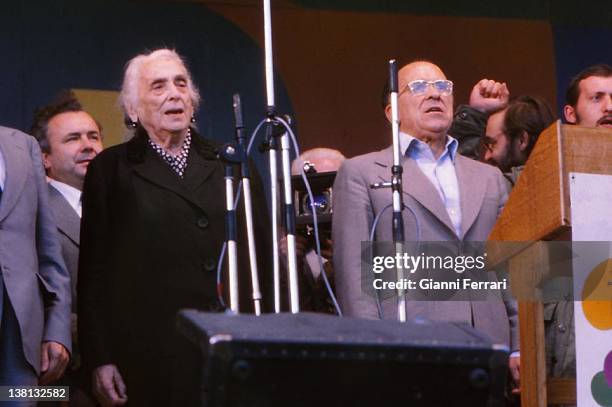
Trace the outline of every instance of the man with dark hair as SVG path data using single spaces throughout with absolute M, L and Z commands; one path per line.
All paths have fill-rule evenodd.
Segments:
M 479 151 L 487 122 L 488 118 L 494 113 L 502 110 L 507 107 L 509 99 L 509 91 L 506 83 L 488 79 L 482 79 L 474 85 L 470 95 L 469 105 L 459 105 L 454 115 L 453 122 L 449 134 L 456 138 L 459 143 L 458 151 L 462 154 L 468 157 L 476 160 L 480 159 Z
M 555 120 L 550 107 L 542 98 L 524 95 L 511 101 L 508 107 L 491 115 L 487 121 L 486 132 L 483 142 L 482 160 L 498 167 L 505 173 L 511 172 L 513 167 L 520 167 L 525 164 L 541 132 L 545 129 Z
M 38 141 L 42 151 L 42 159 L 48 179 L 49 205 L 56 219 L 62 250 L 62 255 L 71 276 L 72 286 L 72 306 L 71 323 L 74 348 L 72 365 L 63 384 L 71 385 L 71 400 L 74 405 L 92 405 L 81 392 L 77 390 L 79 386 L 76 372 L 80 365 L 76 327 L 77 320 L 76 307 L 76 291 L 80 237 L 81 205 L 81 194 L 85 176 L 89 163 L 102 149 L 102 136 L 100 126 L 83 108 L 73 93 L 63 91 L 54 102 L 37 110 L 32 124 L 31 133 Z
M 459 151 L 466 156 L 489 163 L 500 168 L 507 177 L 513 168 L 522 166 L 526 161 L 540 133 L 554 121 L 554 116 L 550 107 L 542 98 L 524 95 L 517 98 L 509 103 L 510 94 L 506 84 L 485 79 L 476 84 L 471 92 L 469 105 L 460 105 L 454 116 L 453 123 L 449 133 L 459 141 Z
M 570 82 L 566 95 L 566 104 L 563 111 L 565 119 L 568 123 L 588 127 L 599 127 L 612 129 L 612 66 L 605 64 L 598 64 L 586 68 L 575 76 Z M 574 303 L 570 300 L 544 304 L 545 329 L 547 354 L 547 370 L 550 375 L 564 377 L 576 377 L 576 360 L 574 314 Z
M 555 120 L 551 109 L 547 103 L 541 98 L 524 95 L 512 100 L 507 107 L 491 115 L 487 122 L 485 135 L 482 144 L 483 148 L 482 159 L 488 163 L 500 168 L 513 186 L 515 184 L 540 134 Z M 549 301 L 544 304 L 544 315 L 546 346 L 546 363 L 548 375 L 558 377 L 575 377 L 575 347 L 574 340 L 573 303 L 565 301 Z
M 76 309 L 76 289 L 81 209 L 81 193 L 85 176 L 89 163 L 103 148 L 100 126 L 82 107 L 72 92 L 62 92 L 54 102 L 37 110 L 34 117 L 31 132 L 41 146 L 43 163 L 49 182 L 50 204 L 58 223 L 63 255 L 72 278 L 73 313 Z
M 605 64 L 599 64 L 587 68 L 582 71 L 572 79 L 568 88 L 566 95 L 566 104 L 564 107 L 564 116 L 566 121 L 571 124 L 575 124 L 588 127 L 599 127 L 612 128 L 612 66 Z
M 65 191 L 64 184 L 81 192 L 89 162 L 102 150 L 102 142 L 101 127 L 83 108 L 72 92 L 62 92 L 53 103 L 41 108 L 36 111 L 31 133 L 38 141 L 42 151 L 45 170 L 52 186 L 61 191 L 64 197 L 73 195 Z M 80 206 L 74 205 L 75 210 L 80 215 Z M 66 199 L 72 203 L 72 199 Z

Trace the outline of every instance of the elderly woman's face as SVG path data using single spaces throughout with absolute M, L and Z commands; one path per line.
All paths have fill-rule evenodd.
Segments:
M 175 134 L 187 129 L 193 114 L 193 106 L 188 87 L 188 77 L 186 69 L 179 61 L 167 58 L 160 58 L 145 63 L 141 68 L 139 84 L 137 115 L 144 128 L 152 135 Z

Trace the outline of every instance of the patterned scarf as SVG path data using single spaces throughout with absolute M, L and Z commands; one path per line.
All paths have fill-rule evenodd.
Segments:
M 178 155 L 173 155 L 168 152 L 162 147 L 150 139 L 148 140 L 150 145 L 171 168 L 178 174 L 182 179 L 187 165 L 187 158 L 189 153 L 191 142 L 191 130 L 189 129 L 185 138 L 181 151 Z

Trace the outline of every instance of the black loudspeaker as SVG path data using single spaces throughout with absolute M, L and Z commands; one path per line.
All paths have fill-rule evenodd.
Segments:
M 205 313 L 192 310 L 183 310 L 178 316 L 178 329 L 184 341 L 179 367 L 197 366 L 192 376 L 195 381 L 182 389 L 183 405 L 199 405 L 213 407 L 375 406 L 439 407 L 458 406 L 503 406 L 509 350 L 505 346 L 493 345 L 486 337 L 466 325 L 425 321 L 400 322 L 368 320 L 309 313 L 291 314 L 268 314 L 260 316 Z

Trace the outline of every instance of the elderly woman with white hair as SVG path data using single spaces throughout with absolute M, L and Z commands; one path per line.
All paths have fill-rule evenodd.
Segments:
M 79 328 L 83 365 L 92 372 L 93 391 L 102 405 L 153 405 L 172 405 L 173 384 L 183 384 L 198 373 L 183 366 L 177 370 L 177 339 L 175 331 L 176 312 L 183 308 L 195 308 L 207 311 L 220 311 L 216 293 L 216 264 L 225 235 L 224 166 L 217 158 L 214 145 L 197 134 L 193 126 L 194 112 L 200 100 L 198 91 L 182 59 L 174 50 L 160 49 L 134 58 L 127 63 L 120 99 L 128 127 L 134 131 L 134 137 L 126 143 L 109 148 L 91 162 L 84 185 L 78 296 Z M 256 226 L 260 235 L 265 226 L 266 210 L 259 207 Z M 250 282 L 244 277 L 241 281 L 246 288 Z

